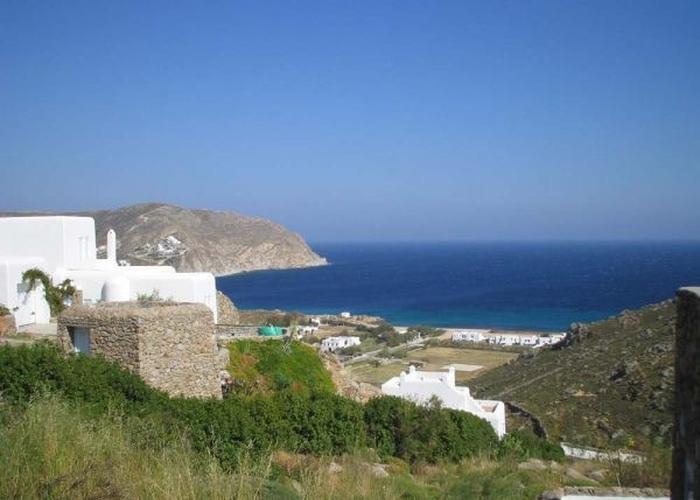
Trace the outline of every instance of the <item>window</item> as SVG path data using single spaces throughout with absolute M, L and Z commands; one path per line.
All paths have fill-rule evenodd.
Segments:
M 69 331 L 70 337 L 74 352 L 84 354 L 90 354 L 90 329 L 83 327 L 69 327 Z
M 22 282 L 17 284 L 17 294 L 28 293 L 28 287 L 26 283 Z

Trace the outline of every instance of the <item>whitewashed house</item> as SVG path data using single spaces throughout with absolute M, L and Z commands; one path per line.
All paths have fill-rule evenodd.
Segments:
M 444 407 L 469 412 L 487 421 L 493 428 L 499 438 L 506 434 L 505 410 L 504 403 L 500 401 L 478 400 L 472 398 L 468 387 L 455 385 L 455 369 L 451 366 L 447 372 L 439 372 L 417 371 L 414 366 L 410 366 L 408 372 L 402 372 L 400 376 L 394 377 L 383 384 L 381 388 L 384 394 L 400 397 L 423 405 L 427 404 L 433 397 L 437 398 Z
M 344 319 L 348 319 L 352 316 L 350 312 L 346 311 L 344 311 L 340 313 L 340 317 Z
M 84 303 L 134 301 L 140 295 L 151 295 L 155 290 L 163 299 L 172 299 L 179 302 L 203 303 L 213 312 L 215 322 L 217 313 L 215 281 L 212 273 L 179 273 L 171 266 L 119 266 L 116 257 L 116 234 L 110 229 L 107 239 L 107 259 L 97 259 L 95 225 L 94 220 L 89 217 L 54 216 L 0 218 L 0 302 L 11 310 L 18 325 L 50 323 L 50 311 L 41 288 L 29 291 L 22 281 L 22 273 L 31 268 L 39 268 L 50 276 L 56 284 L 68 278 L 82 294 Z
M 331 336 L 333 337 L 328 337 L 322 340 L 320 348 L 321 352 L 334 352 L 340 349 L 362 344 L 360 338 L 356 336 Z
M 490 330 L 465 329 L 463 330 L 457 330 L 452 333 L 452 341 L 457 342 L 484 342 L 486 339 L 486 334 L 490 332 Z

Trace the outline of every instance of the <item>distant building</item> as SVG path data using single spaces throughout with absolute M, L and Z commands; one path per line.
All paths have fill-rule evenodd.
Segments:
M 394 377 L 382 385 L 382 392 L 388 395 L 400 397 L 422 405 L 426 404 L 435 396 L 444 407 L 469 412 L 487 421 L 493 428 L 499 438 L 506 434 L 505 410 L 504 403 L 500 401 L 478 400 L 471 397 L 469 387 L 455 386 L 455 370 L 452 366 L 447 372 L 439 372 L 417 371 L 412 365 L 407 372 L 402 372 L 400 376 Z
M 340 317 L 344 319 L 348 319 L 352 316 L 350 312 L 345 311 L 340 313 Z
M 452 333 L 452 340 L 456 342 L 482 342 L 486 340 L 485 334 L 490 332 L 490 330 L 470 329 L 465 329 L 463 330 L 457 330 Z
M 321 352 L 334 352 L 340 349 L 357 345 L 361 344 L 360 338 L 356 336 L 336 336 L 332 337 L 328 337 L 322 340 L 321 345 Z
M 107 259 L 97 259 L 95 221 L 89 217 L 57 216 L 37 216 L 33 217 L 10 217 L 0 218 L 0 302 L 11 310 L 18 326 L 32 324 L 48 324 L 50 320 L 50 310 L 41 287 L 30 291 L 22 281 L 22 274 L 29 269 L 38 268 L 51 277 L 56 284 L 68 279 L 76 287 L 84 303 L 91 304 L 99 302 L 121 302 L 135 300 L 141 295 L 147 296 L 156 292 L 162 298 L 180 302 L 199 303 L 206 305 L 212 312 L 216 321 L 217 311 L 215 281 L 212 273 L 179 273 L 171 266 L 120 266 L 117 261 L 117 240 L 115 232 L 111 230 L 107 233 L 106 249 Z
M 564 333 L 554 334 L 521 333 L 517 332 L 510 333 L 494 332 L 492 330 L 474 329 L 461 329 L 452 331 L 452 342 L 466 342 L 485 343 L 503 346 L 520 346 L 536 348 L 557 343 L 565 337 Z

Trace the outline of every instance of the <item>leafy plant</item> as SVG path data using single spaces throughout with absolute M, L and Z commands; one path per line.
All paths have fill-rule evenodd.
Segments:
M 2 304 L 0 304 L 0 317 L 5 316 L 10 314 L 10 310 L 5 306 Z
M 25 271 L 22 275 L 22 280 L 27 286 L 28 291 L 35 290 L 39 285 L 43 286 L 45 299 L 49 305 L 50 311 L 52 316 L 56 316 L 62 312 L 65 307 L 65 301 L 70 298 L 75 294 L 76 290 L 71 281 L 67 279 L 55 286 L 53 281 L 49 275 L 40 269 L 36 268 L 32 268 Z

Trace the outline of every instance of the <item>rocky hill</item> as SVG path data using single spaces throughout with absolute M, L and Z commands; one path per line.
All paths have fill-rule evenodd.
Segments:
M 671 300 L 633 311 L 625 311 L 619 316 L 595 323 L 572 325 L 566 339 L 558 346 L 525 354 L 508 364 L 488 372 L 472 381 L 471 387 L 479 396 L 510 401 L 538 417 L 551 437 L 577 444 L 605 447 L 645 448 L 651 444 L 670 444 L 673 400 L 673 346 L 675 322 L 675 304 Z
M 209 271 L 217 275 L 223 275 L 255 270 L 297 268 L 324 265 L 327 261 L 315 253 L 300 236 L 269 220 L 229 212 L 187 209 L 167 204 L 147 203 L 111 210 L 104 210 L 74 214 L 91 216 L 95 219 L 98 244 L 105 244 L 107 231 L 111 228 L 116 231 L 118 240 L 117 257 L 134 265 L 170 265 L 181 271 Z M 104 256 L 105 250 L 104 246 L 98 248 L 98 256 Z

